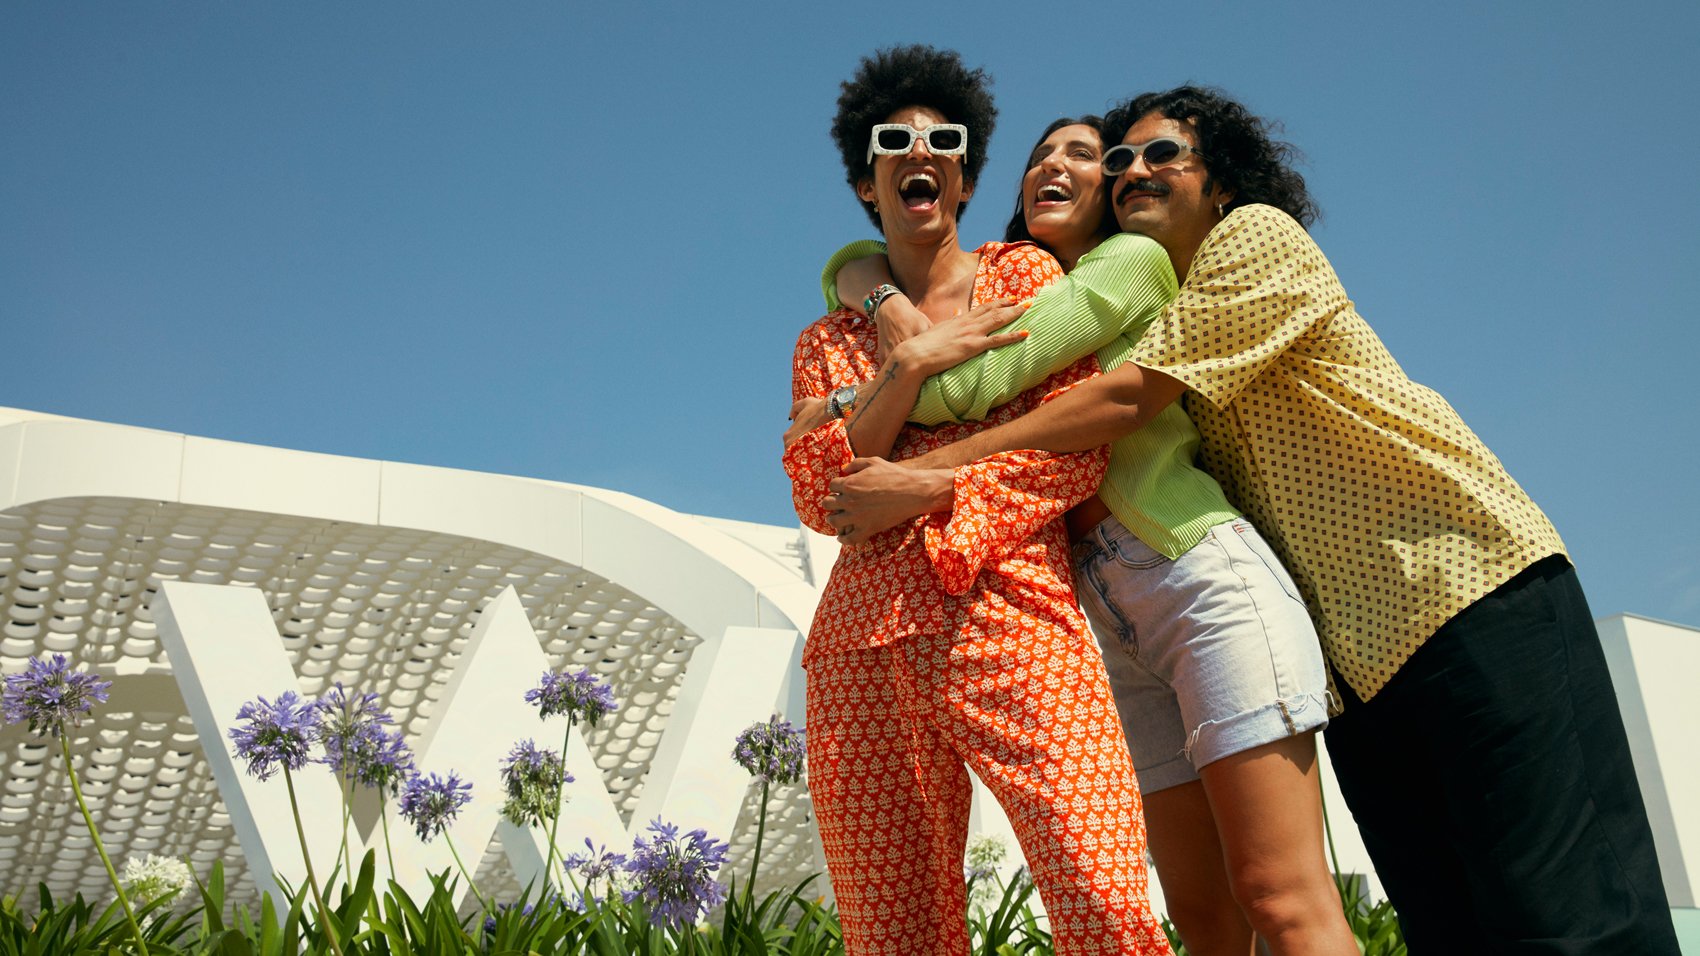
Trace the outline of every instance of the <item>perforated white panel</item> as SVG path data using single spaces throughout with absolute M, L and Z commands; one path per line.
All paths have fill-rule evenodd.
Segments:
M 621 708 L 586 737 L 613 799 L 628 823 L 698 637 L 663 610 L 616 583 L 530 551 L 447 534 L 152 501 L 95 497 L 55 499 L 0 512 L 0 665 L 14 673 L 28 657 L 59 652 L 115 681 L 110 701 L 72 737 L 72 748 L 92 809 L 115 862 L 147 852 L 186 857 L 203 876 L 217 858 L 240 894 L 252 886 L 154 627 L 151 604 L 162 580 L 245 585 L 263 590 L 304 694 L 318 694 L 336 682 L 380 695 L 380 702 L 413 734 L 423 730 L 483 606 L 505 586 L 514 586 L 553 666 L 590 668 L 612 683 Z M 78 815 L 55 743 L 32 738 L 21 725 L 0 728 L 0 891 L 20 893 L 43 881 L 57 894 L 106 895 L 106 877 Z M 761 884 L 774 887 L 800 878 L 813 868 L 814 850 L 805 786 L 780 788 L 769 814 Z M 484 854 L 479 881 L 499 896 L 518 891 L 506 861 L 494 843 Z M 756 822 L 753 792 L 734 838 L 733 872 L 746 873 Z M 564 832 L 560 842 L 569 851 L 580 842 Z

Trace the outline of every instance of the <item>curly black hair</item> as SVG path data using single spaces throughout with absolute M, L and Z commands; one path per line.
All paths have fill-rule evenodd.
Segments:
M 966 69 L 958 52 L 918 44 L 882 49 L 862 59 L 853 79 L 842 83 L 831 133 L 841 153 L 848 183 L 854 190 L 861 180 L 871 175 L 872 166 L 865 160 L 872 128 L 903 107 L 921 106 L 937 110 L 949 122 L 967 126 L 967 152 L 963 164 L 964 184 L 972 188 L 984 163 L 997 114 L 989 88 L 993 78 L 983 69 Z M 882 225 L 872 203 L 863 202 L 865 211 L 876 227 Z M 958 216 L 966 209 L 966 199 L 958 206 Z
M 1303 177 L 1292 167 L 1303 155 L 1291 144 L 1271 138 L 1280 126 L 1260 118 L 1218 89 L 1185 85 L 1163 92 L 1144 93 L 1131 98 L 1107 113 L 1103 132 L 1107 143 L 1119 143 L 1137 120 L 1154 113 L 1175 120 L 1192 123 L 1197 131 L 1197 147 L 1210 177 L 1205 186 L 1218 185 L 1234 194 L 1226 206 L 1228 210 L 1259 202 L 1281 209 L 1307 228 L 1320 217 L 1320 209 L 1309 194 Z
M 1101 142 L 1107 142 L 1104 138 L 1104 119 L 1094 114 L 1087 114 L 1080 117 L 1062 117 L 1049 124 L 1034 141 L 1034 150 L 1057 130 L 1074 125 L 1087 126 L 1099 134 Z M 1014 211 L 1005 231 L 1004 242 L 1030 241 L 1043 245 L 1031 235 L 1027 227 L 1022 184 L 1018 182 L 1018 187 Z M 1119 230 L 1109 198 L 1109 191 L 1105 190 L 1104 211 L 1104 235 L 1112 235 Z M 1033 164 L 1030 158 L 1023 170 L 1030 170 Z

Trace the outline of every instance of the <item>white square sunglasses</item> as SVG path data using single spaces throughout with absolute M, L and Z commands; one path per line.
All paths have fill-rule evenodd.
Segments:
M 898 155 L 908 153 L 913 147 L 915 137 L 921 137 L 926 143 L 928 149 L 933 155 L 965 156 L 967 151 L 967 126 L 959 124 L 934 124 L 920 131 L 906 124 L 878 124 L 873 127 L 865 162 L 871 163 L 874 155 Z

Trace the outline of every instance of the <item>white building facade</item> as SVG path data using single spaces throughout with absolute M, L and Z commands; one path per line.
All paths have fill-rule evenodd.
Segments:
M 759 793 L 729 757 L 735 732 L 775 712 L 803 724 L 801 646 L 836 545 L 812 532 L 685 515 L 619 492 L 538 480 L 283 450 L 0 408 L 0 672 L 16 673 L 30 657 L 59 653 L 113 681 L 110 701 L 72 735 L 72 749 L 94 813 L 115 860 L 151 853 L 186 858 L 202 875 L 219 859 L 239 897 L 273 887 L 273 872 L 297 881 L 301 863 L 281 781 L 255 782 L 231 756 L 226 735 L 241 701 L 291 690 L 311 698 L 336 685 L 373 693 L 406 730 L 425 771 L 456 771 L 474 783 L 474 799 L 450 833 L 462 852 L 476 854 L 479 885 L 501 896 L 538 875 L 543 859 L 539 837 L 499 821 L 498 762 L 520 738 L 559 749 L 562 723 L 542 723 L 520 697 L 546 669 L 587 668 L 612 685 L 621 706 L 599 726 L 575 732 L 567 751 L 574 782 L 558 843 L 569 851 L 590 841 L 621 851 L 651 818 L 703 829 L 734 844 L 730 873 L 747 871 Z M 1700 631 L 1624 615 L 1600 622 L 1674 907 L 1693 908 L 1700 830 L 1700 761 L 1693 759 L 1700 700 L 1685 684 L 1700 671 Z M 22 893 L 42 881 L 57 894 L 105 895 L 105 875 L 71 799 L 56 745 L 12 724 L 0 728 L 0 892 Z M 770 807 L 761 886 L 774 888 L 822 870 L 805 784 L 777 791 Z M 341 849 L 339 794 L 328 770 L 313 766 L 297 778 L 320 873 Z M 453 865 L 444 847 L 418 842 L 391 816 L 397 875 L 405 883 Z M 1341 869 L 1369 874 L 1370 864 L 1323 764 Z M 351 849 L 383 849 L 375 797 L 356 799 Z M 1008 823 L 978 798 L 975 829 L 1008 837 Z

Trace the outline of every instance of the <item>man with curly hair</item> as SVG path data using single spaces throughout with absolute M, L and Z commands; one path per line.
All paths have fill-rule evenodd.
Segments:
M 1108 455 L 1098 447 L 1064 455 L 1022 450 L 996 454 L 954 468 L 954 507 L 904 523 L 843 549 L 824 588 L 805 648 L 809 786 L 849 954 L 968 954 L 964 857 L 970 806 L 970 771 L 984 782 L 1010 818 L 1049 916 L 1058 954 L 1168 954 L 1167 939 L 1148 905 L 1141 800 L 1101 658 L 1073 598 L 1062 514 L 1096 490 Z M 1063 274 L 1055 259 L 1029 243 L 988 243 L 969 253 L 959 246 L 956 217 L 972 194 L 995 115 L 984 72 L 965 68 L 956 53 L 911 45 L 877 52 L 844 84 L 833 129 L 851 187 L 887 240 L 895 284 L 940 328 L 950 331 L 949 316 L 980 301 L 1027 298 Z M 827 398 L 835 414 L 825 423 L 788 433 L 784 462 L 799 517 L 813 529 L 831 534 L 828 487 L 859 454 L 903 460 L 1031 411 L 1098 372 L 1091 356 L 1067 364 L 992 411 L 985 421 L 922 430 L 877 410 L 870 398 L 895 376 L 943 370 L 982 347 L 953 351 L 960 336 L 922 332 L 882 354 L 874 324 L 841 308 L 812 323 L 799 337 L 793 363 L 793 399 Z
M 1137 428 L 1182 395 L 1203 437 L 1202 460 L 1235 502 L 1271 539 L 1311 608 L 1331 669 L 1340 711 L 1327 732 L 1336 773 L 1414 952 L 1678 953 L 1668 905 L 1623 726 L 1591 615 L 1561 541 L 1548 520 L 1441 396 L 1409 379 L 1354 308 L 1326 259 L 1304 230 L 1317 213 L 1286 145 L 1270 138 L 1268 124 L 1216 90 L 1186 87 L 1131 98 L 1106 118 L 1105 172 L 1119 177 L 1111 195 L 1120 227 L 1156 239 L 1184 279 L 1177 297 L 1149 328 L 1127 364 L 1016 421 L 903 464 L 932 469 L 1012 448 L 1085 449 Z M 1114 315 L 1072 329 L 1056 360 L 1096 348 L 1117 325 Z M 1043 324 L 1041 303 L 1020 324 Z

